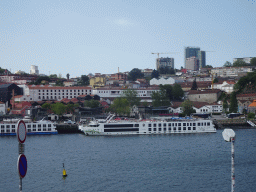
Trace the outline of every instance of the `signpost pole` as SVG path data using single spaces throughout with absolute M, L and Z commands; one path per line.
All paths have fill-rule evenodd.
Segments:
M 22 192 L 22 178 L 20 176 L 20 180 L 19 187 L 20 192 Z
M 231 182 L 232 180 L 231 185 L 231 191 L 234 192 L 235 184 L 235 171 L 234 156 L 234 145 L 235 139 L 233 136 L 231 139 Z
M 19 155 L 17 164 L 19 176 L 20 181 L 19 184 L 19 188 L 20 192 L 22 192 L 22 178 L 24 178 L 26 174 L 27 170 L 27 160 L 25 154 L 24 156 L 25 149 L 25 145 L 24 143 L 26 139 L 26 127 L 25 122 L 21 120 L 21 121 L 18 122 L 17 129 L 17 133 L 16 131 L 18 141 L 19 143 L 18 147 Z

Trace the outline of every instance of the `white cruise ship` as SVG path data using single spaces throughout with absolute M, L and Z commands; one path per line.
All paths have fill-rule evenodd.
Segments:
M 27 135 L 35 135 L 44 134 L 42 135 L 49 134 L 57 134 L 56 125 L 52 122 L 48 120 L 32 121 L 29 119 L 21 119 L 25 122 L 26 126 Z M 6 119 L 1 122 L 0 123 L 1 130 L 0 132 L 0 136 L 12 135 L 16 135 L 18 123 L 19 119 Z
M 107 118 L 106 122 L 101 122 L 94 120 L 87 124 L 83 124 L 79 126 L 79 130 L 83 131 L 87 135 L 125 135 L 148 134 L 163 134 L 184 133 L 190 133 L 217 132 L 211 120 L 198 119 L 192 118 L 171 118 L 159 120 L 140 120 L 136 121 L 126 120 L 117 121 L 113 120 L 113 115 L 111 118 Z

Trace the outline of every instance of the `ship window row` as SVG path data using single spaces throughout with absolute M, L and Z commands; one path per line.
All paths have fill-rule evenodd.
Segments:
M 35 128 L 36 128 L 36 126 L 37 124 L 32 124 L 32 127 Z M 27 128 L 31 128 L 31 124 L 29 124 L 28 123 Z M 39 128 L 41 128 L 41 124 L 38 124 L 38 129 Z M 47 127 L 47 124 L 43 124 L 43 127 Z M 51 127 L 51 124 L 48 124 L 48 127 Z
M 42 129 L 40 128 L 37 129 L 35 128 L 31 129 L 27 129 L 27 132 L 31 132 L 42 131 L 51 131 L 51 128 L 47 128 L 49 129 L 45 128 Z
M 5 125 L 1 125 L 1 128 L 5 128 L 9 129 L 10 128 L 10 125 L 6 125 L 5 127 Z M 11 128 L 14 128 L 15 130 L 15 125 L 12 125 Z
M 175 127 L 182 126 L 183 124 L 184 127 L 189 126 L 196 126 L 196 123 L 182 123 L 184 124 L 180 123 L 168 123 L 169 128 L 170 127 L 174 127 L 175 125 Z M 153 127 L 157 127 L 157 124 L 155 123 L 153 123 Z M 160 123 L 159 122 L 158 127 L 162 127 L 162 124 Z M 148 124 L 148 127 L 152 127 L 152 124 Z M 164 122 L 163 127 L 166 127 L 166 123 L 165 124 Z M 210 126 L 210 123 L 206 124 L 208 125 L 209 124 Z
M 205 123 L 207 122 L 202 122 L 200 123 L 199 121 L 198 126 L 207 126 L 205 125 L 210 126 L 210 122 Z
M 168 131 L 172 131 L 173 129 L 173 131 L 180 130 L 178 131 L 184 130 L 182 131 L 191 130 L 196 130 L 196 127 L 182 127 L 184 128 L 178 127 L 179 128 L 175 127 L 172 127 L 174 128 L 169 127 L 168 130 Z M 157 128 L 155 128 L 151 129 L 153 128 L 148 128 L 148 131 L 152 131 L 153 130 L 154 131 L 162 131 L 162 128 L 158 128 L 159 129 L 157 130 Z M 166 131 L 168 129 L 164 128 L 163 131 Z

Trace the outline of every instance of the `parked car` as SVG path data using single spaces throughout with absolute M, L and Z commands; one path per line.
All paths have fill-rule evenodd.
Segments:
M 68 120 L 63 122 L 66 124 L 75 124 L 77 123 L 71 120 Z

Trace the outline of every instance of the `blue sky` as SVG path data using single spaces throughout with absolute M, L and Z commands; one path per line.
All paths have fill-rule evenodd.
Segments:
M 72 77 L 97 73 L 109 74 L 117 72 L 119 67 L 120 72 L 130 71 L 134 68 L 146 69 L 145 68 L 155 69 L 155 60 L 158 56 L 150 53 L 155 52 L 176 52 L 171 54 L 162 54 L 161 57 L 173 57 L 175 61 L 175 68 L 180 69 L 184 64 L 184 46 L 197 46 L 206 51 L 215 51 L 206 53 L 206 64 L 215 67 L 221 67 L 227 61 L 233 62 L 233 58 L 242 57 L 256 57 L 256 0 L 123 0 L 57 0 L 15 0 L 1 0 L 0 5 L 0 67 L 9 69 L 13 72 L 20 70 L 29 73 L 30 65 L 37 65 L 41 74 L 61 74 L 64 78 L 68 72 Z

